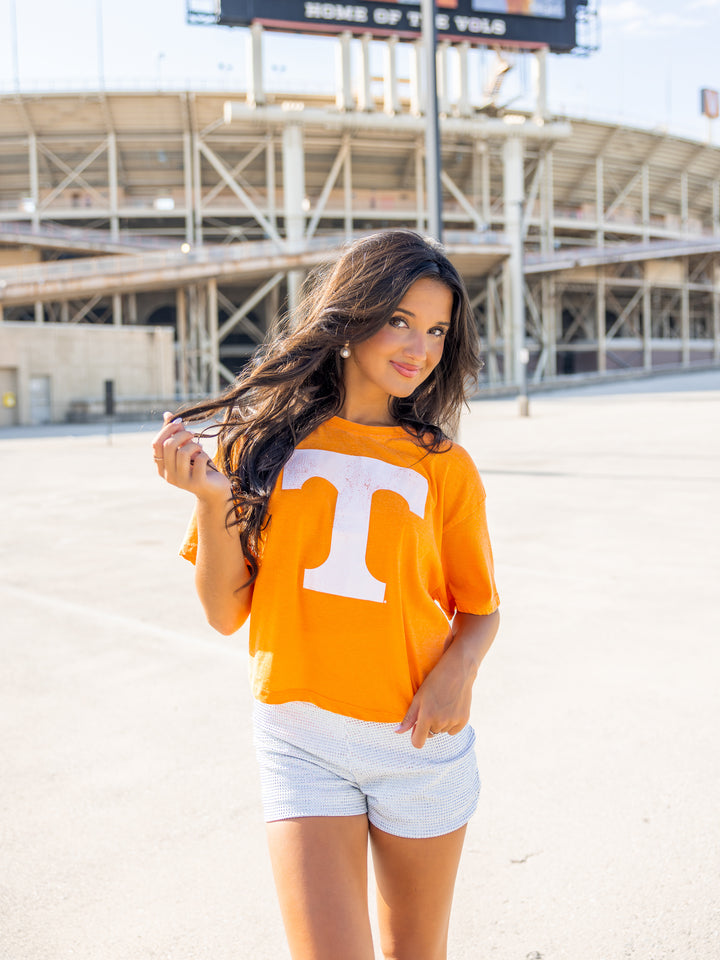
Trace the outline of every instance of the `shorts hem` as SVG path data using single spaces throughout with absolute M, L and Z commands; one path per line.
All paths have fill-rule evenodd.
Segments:
M 479 800 L 473 804 L 472 808 L 458 817 L 440 824 L 426 824 L 424 828 L 410 829 L 376 816 L 372 813 L 368 814 L 369 822 L 378 829 L 393 836 L 404 839 L 428 839 L 447 835 L 467 825 L 470 820 L 475 813 L 479 804 Z

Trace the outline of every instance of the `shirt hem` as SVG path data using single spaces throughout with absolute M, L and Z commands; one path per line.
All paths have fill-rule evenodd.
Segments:
M 364 721 L 386 723 L 400 723 L 404 717 L 407 707 L 399 715 L 391 711 L 358 706 L 329 698 L 308 690 L 300 688 L 259 694 L 254 693 L 255 699 L 261 702 L 274 705 L 298 701 L 311 703 L 320 708 L 333 713 Z

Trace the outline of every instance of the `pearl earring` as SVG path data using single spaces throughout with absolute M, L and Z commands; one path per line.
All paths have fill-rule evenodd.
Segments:
M 349 346 L 349 343 L 346 343 L 340 351 L 340 355 L 343 359 L 347 359 L 350 357 L 351 353 Z

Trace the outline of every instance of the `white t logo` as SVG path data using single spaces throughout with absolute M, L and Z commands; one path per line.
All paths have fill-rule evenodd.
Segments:
M 357 599 L 383 602 L 385 593 L 385 584 L 370 574 L 365 561 L 368 540 L 372 495 L 379 490 L 388 490 L 397 493 L 406 501 L 411 511 L 423 518 L 428 490 L 427 478 L 412 469 L 393 465 L 374 458 L 348 455 L 331 451 L 308 449 L 296 449 L 284 467 L 282 489 L 300 489 L 309 478 L 317 477 L 325 479 L 335 487 L 338 493 L 329 556 L 319 567 L 306 569 L 303 584 L 306 589 Z

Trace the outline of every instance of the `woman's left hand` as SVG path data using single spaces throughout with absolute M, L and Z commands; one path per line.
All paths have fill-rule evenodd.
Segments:
M 482 659 L 492 643 L 499 625 L 499 615 L 497 611 L 486 616 L 458 613 L 453 624 L 453 634 L 441 658 L 418 689 L 403 720 L 395 732 L 402 733 L 412 730 L 411 741 L 416 748 L 422 748 L 428 738 L 440 733 L 457 734 L 467 725 L 470 715 L 473 684 Z

